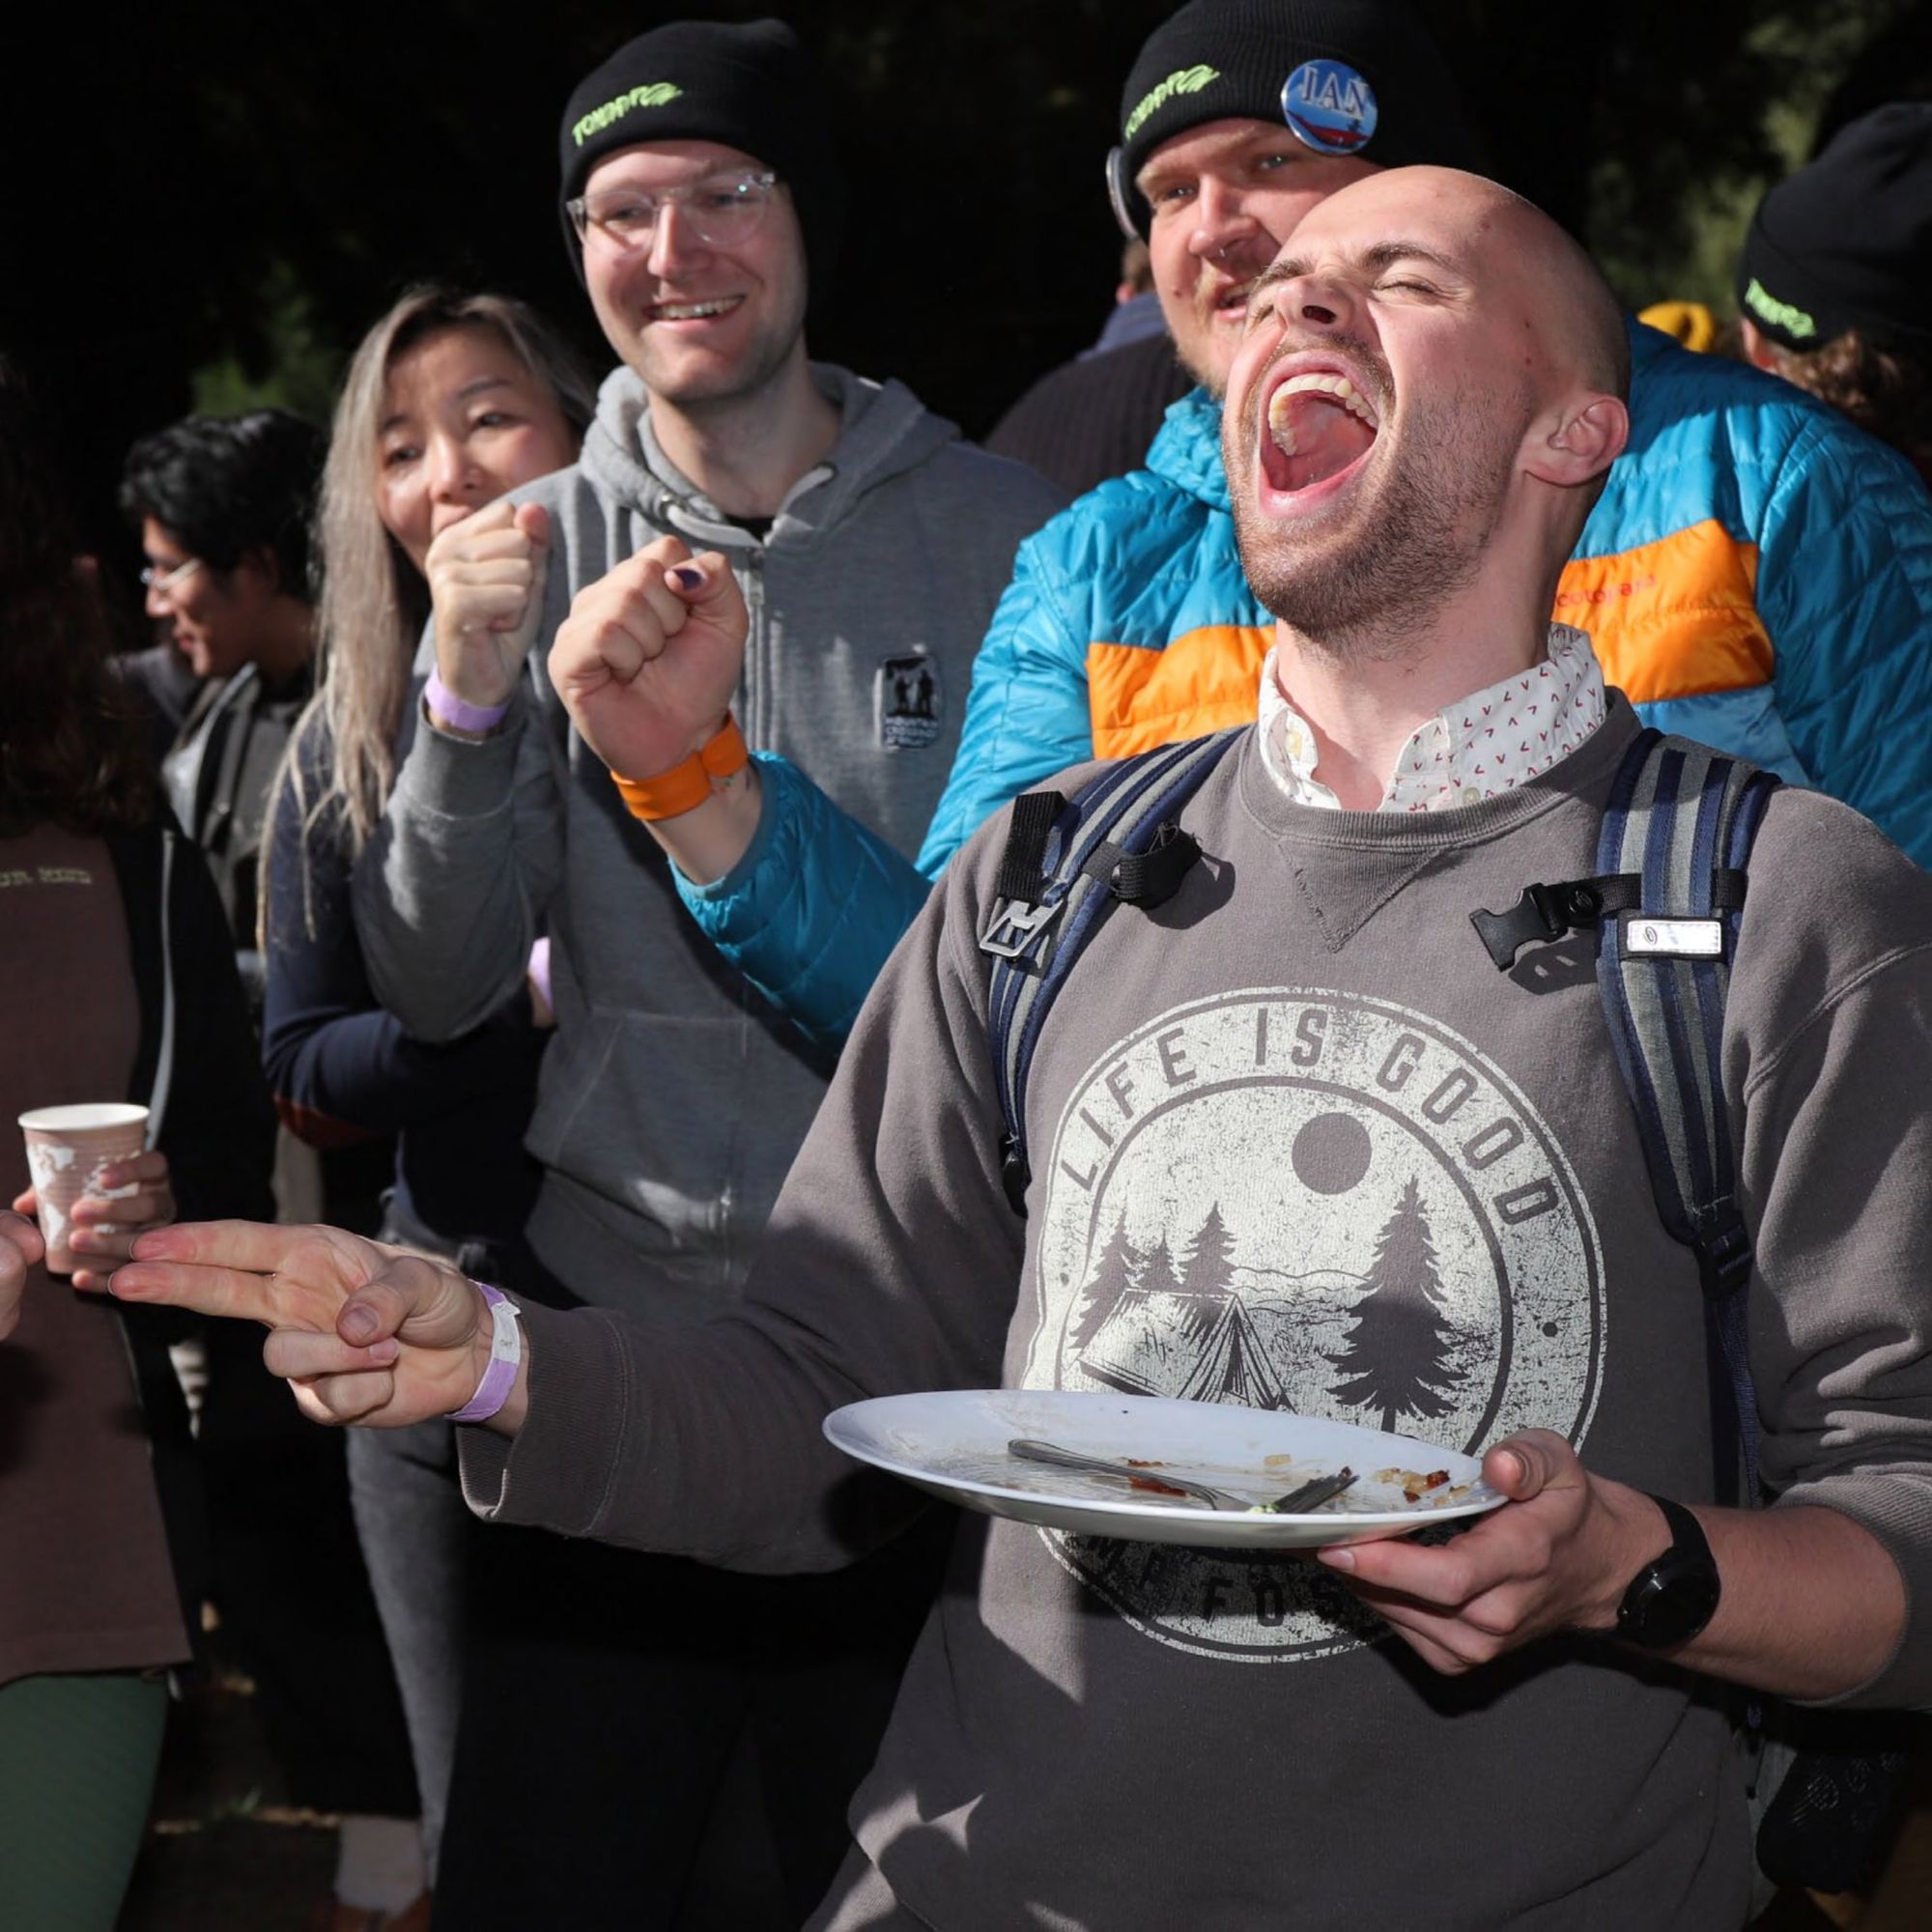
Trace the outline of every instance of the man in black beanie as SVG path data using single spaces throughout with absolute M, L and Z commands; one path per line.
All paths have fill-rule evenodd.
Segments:
M 1239 332 L 1248 289 L 1303 214 L 1323 196 L 1378 169 L 1416 162 L 1476 168 L 1480 155 L 1441 56 L 1406 0 L 1193 0 L 1156 28 L 1139 52 L 1122 90 L 1122 141 L 1108 157 L 1108 186 L 1122 229 L 1147 242 L 1168 335 L 1053 372 L 1028 393 L 989 438 L 989 446 L 1081 489 L 1138 467 L 1168 405 L 1186 391 L 1175 366 L 1218 397 Z
M 1221 393 L 1244 320 L 1248 291 L 1306 212 L 1326 195 L 1379 169 L 1419 163 L 1476 169 L 1480 157 L 1445 62 L 1406 0 L 1192 0 L 1154 31 L 1141 49 L 1122 90 L 1122 144 L 1109 158 L 1109 183 L 1120 220 L 1148 240 L 1163 309 L 1181 361 L 1211 394 Z
M 420 1038 L 458 1037 L 518 992 L 540 920 L 549 928 L 555 1032 L 545 1053 L 530 1146 L 545 1178 L 527 1234 L 549 1298 L 708 1316 L 736 1293 L 783 1175 L 823 1093 L 829 1061 L 774 1021 L 740 975 L 721 968 L 677 906 L 641 817 L 754 782 L 748 755 L 782 751 L 899 854 L 916 847 L 953 756 L 971 664 L 1021 540 L 1063 500 L 1033 473 L 971 448 L 907 391 L 808 359 L 805 316 L 832 272 L 841 200 L 822 86 L 788 26 L 677 22 L 636 37 L 578 85 L 561 115 L 559 205 L 570 253 L 615 355 L 579 463 L 442 532 L 429 555 L 436 665 L 423 719 L 357 882 L 357 922 L 372 978 L 386 1006 Z M 838 1578 L 776 1581 L 507 1532 L 481 1540 L 457 1758 L 436 1893 L 439 1921 L 468 1932 L 641 1932 L 689 1924 L 792 1928 L 822 1894 L 845 1845 L 844 1802 L 867 1767 L 936 1576 L 918 1536 Z M 735 577 L 759 619 L 703 727 L 621 792 L 572 733 L 545 666 L 571 605 L 660 595 L 666 562 L 696 551 Z
M 1932 102 L 1895 102 L 1874 110 L 1841 129 L 1815 159 L 1771 189 L 1753 216 L 1736 277 L 1744 352 L 1752 363 L 1807 389 L 1910 457 L 1932 484 Z

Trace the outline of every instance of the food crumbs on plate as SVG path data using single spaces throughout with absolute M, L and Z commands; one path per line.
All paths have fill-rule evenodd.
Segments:
M 1129 1487 L 1134 1490 L 1164 1495 L 1184 1497 L 1188 1492 L 1181 1489 L 1150 1476 L 1138 1475 L 1130 1478 Z M 1136 1463 L 1135 1467 L 1158 1466 Z
M 1390 1467 L 1377 1472 L 1373 1480 L 1378 1483 L 1400 1486 L 1408 1504 L 1414 1504 L 1430 1492 L 1449 1484 L 1451 1475 L 1445 1469 L 1423 1473 L 1398 1467 Z

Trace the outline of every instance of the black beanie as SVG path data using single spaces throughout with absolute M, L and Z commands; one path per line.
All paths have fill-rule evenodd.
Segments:
M 559 207 L 578 195 L 594 165 L 607 155 L 641 143 L 705 139 L 741 150 L 777 173 L 789 187 L 804 238 L 810 292 L 815 302 L 827 290 L 842 214 L 843 189 L 834 154 L 822 85 L 790 27 L 772 18 L 742 25 L 680 20 L 632 39 L 577 85 L 564 108 L 559 134 L 561 178 Z M 582 277 L 581 244 L 565 212 L 566 243 Z
M 1790 349 L 1809 351 L 1855 327 L 1877 346 L 1932 347 L 1932 103 L 1901 102 L 1881 107 L 1841 128 L 1818 158 L 1771 189 L 1756 211 L 1740 258 L 1737 288 L 1741 310 L 1766 336 Z
M 1452 73 L 1413 9 L 1402 0 L 1190 0 L 1149 37 L 1123 88 L 1117 195 L 1143 236 L 1151 213 L 1131 184 L 1155 148 L 1196 127 L 1229 117 L 1285 122 L 1300 142 L 1317 154 L 1354 156 L 1387 168 L 1421 163 L 1474 169 L 1480 158 Z

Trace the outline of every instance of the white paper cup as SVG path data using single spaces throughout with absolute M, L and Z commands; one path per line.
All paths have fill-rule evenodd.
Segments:
M 38 1109 L 18 1116 L 38 1207 L 38 1221 L 46 1244 L 45 1266 L 51 1274 L 71 1275 L 77 1262 L 67 1241 L 73 1204 L 85 1194 L 103 1194 L 116 1199 L 140 1191 L 135 1184 L 107 1190 L 94 1184 L 101 1169 L 108 1163 L 132 1157 L 144 1150 L 149 1113 L 147 1107 L 127 1103 L 89 1103 Z

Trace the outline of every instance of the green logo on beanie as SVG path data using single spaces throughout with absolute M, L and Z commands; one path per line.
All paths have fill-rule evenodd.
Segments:
M 1177 96 L 1196 93 L 1220 77 L 1219 71 L 1203 64 L 1172 72 L 1147 93 L 1128 116 L 1123 130 L 1122 138 L 1129 141 L 1151 116 Z
M 635 109 L 662 106 L 681 97 L 684 91 L 674 83 L 661 82 L 632 89 L 592 110 L 574 124 L 571 130 L 574 143 L 580 147 L 589 137 Z
M 1771 296 L 1753 275 L 1744 293 L 1744 304 L 1766 323 L 1799 338 L 1809 338 L 1817 333 L 1816 325 L 1811 314 Z

